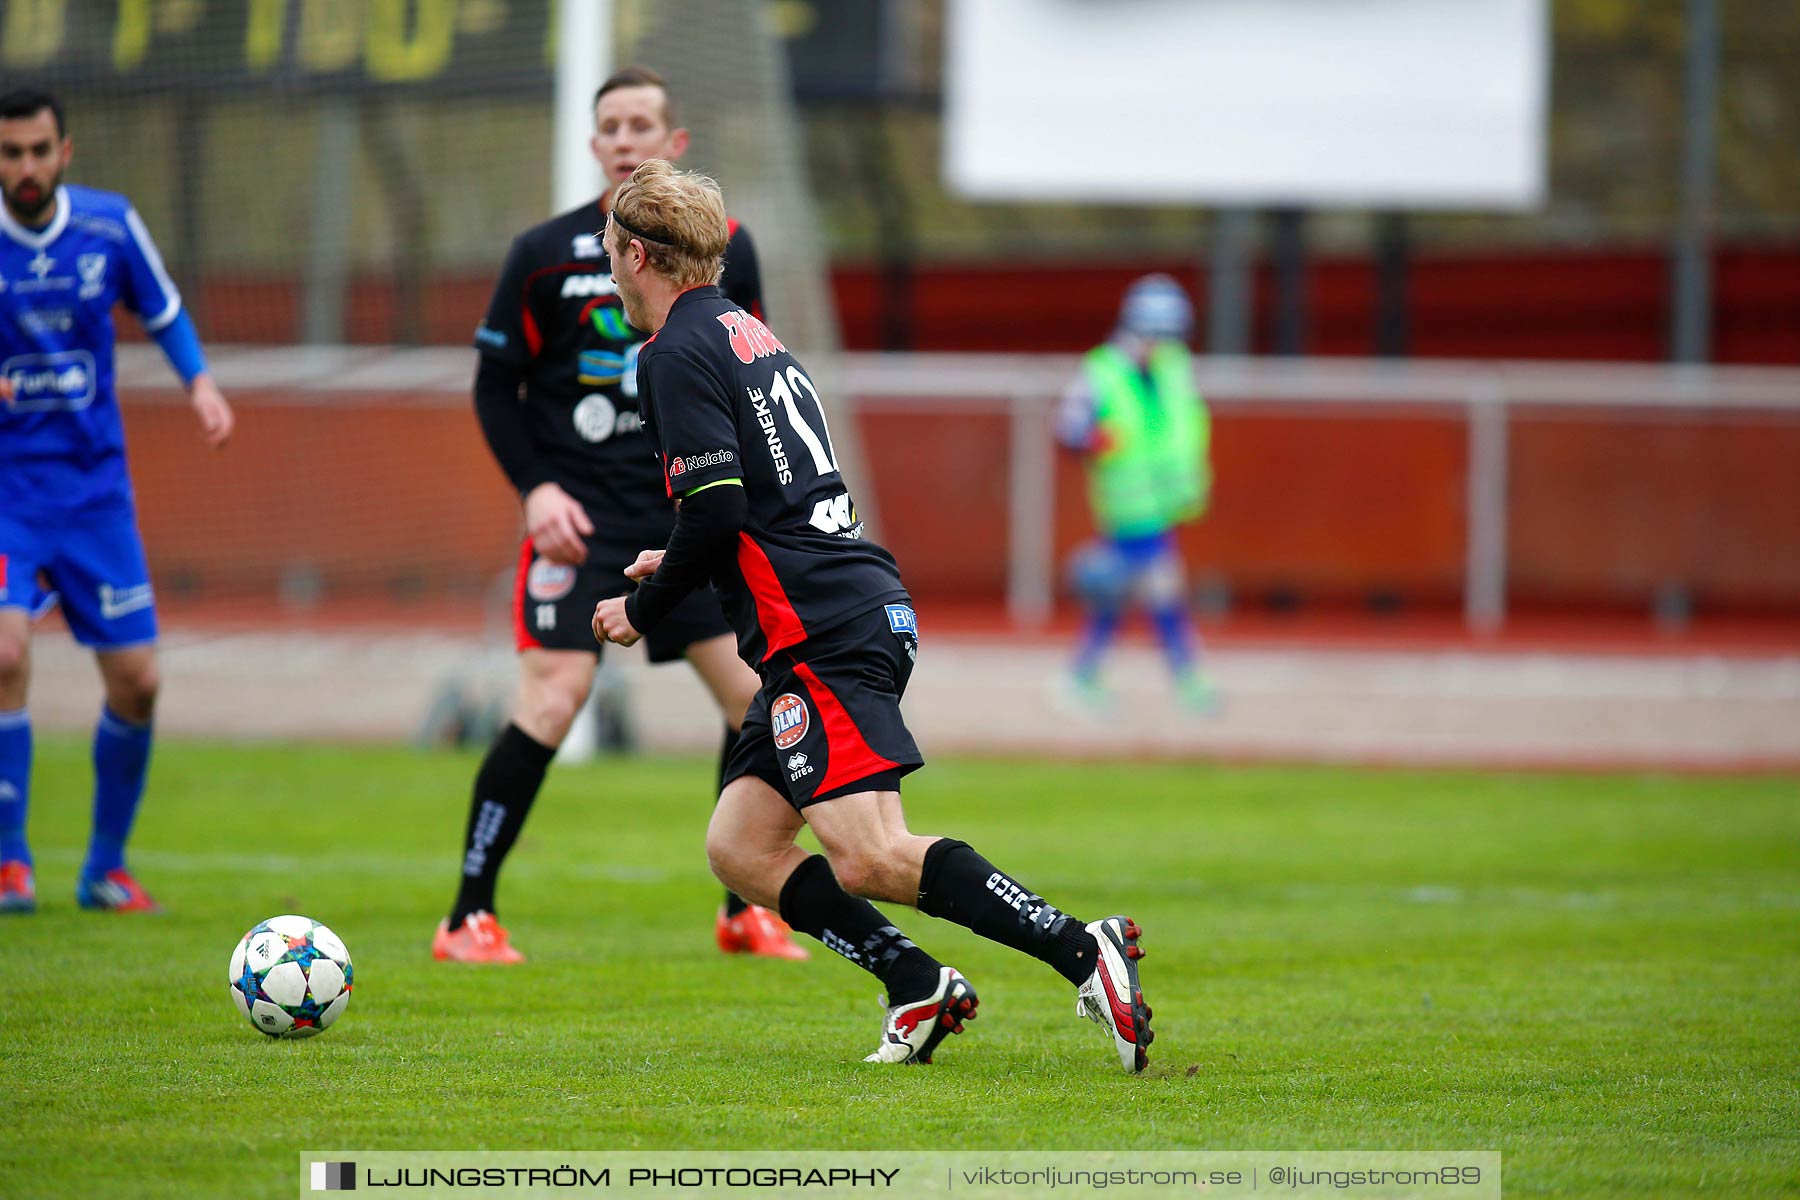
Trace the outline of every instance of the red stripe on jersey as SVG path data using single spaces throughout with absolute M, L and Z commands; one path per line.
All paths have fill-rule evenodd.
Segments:
M 870 748 L 853 719 L 837 698 L 805 663 L 796 663 L 794 673 L 802 680 L 819 712 L 827 736 L 828 754 L 828 770 L 815 789 L 819 793 L 895 768 L 899 765 L 884 758 Z
M 529 537 L 523 541 L 516 574 L 513 601 L 513 619 L 516 650 L 521 652 L 532 649 L 541 649 L 542 645 L 529 630 L 525 618 L 527 602 L 527 584 L 530 568 L 535 555 L 533 545 Z
M 791 603 L 765 552 L 746 531 L 740 530 L 737 563 L 755 602 L 759 625 L 767 643 L 764 662 L 779 650 L 803 641 L 807 636 L 803 623 Z
M 534 357 L 541 352 L 543 344 L 542 333 L 531 307 L 531 291 L 540 276 L 595 270 L 598 264 L 594 262 L 567 262 L 537 269 L 527 276 L 521 288 L 520 299 L 520 309 L 521 325 L 529 351 Z

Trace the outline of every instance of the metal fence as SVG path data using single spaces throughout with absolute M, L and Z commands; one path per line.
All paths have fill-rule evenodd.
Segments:
M 1198 385 L 1209 401 L 1271 407 L 1299 418 L 1331 409 L 1347 415 L 1361 408 L 1415 407 L 1457 414 L 1467 427 L 1466 519 L 1463 612 L 1471 631 L 1492 631 L 1503 621 L 1508 607 L 1509 415 L 1532 409 L 1600 409 L 1800 415 L 1800 371 L 1775 368 L 1664 367 L 1655 365 L 1235 358 L 1198 357 Z M 969 355 L 846 355 L 842 379 L 862 411 L 891 406 L 914 412 L 1004 411 L 1010 416 L 1012 469 L 1010 479 L 1008 608 L 1014 620 L 1031 626 L 1048 618 L 1055 594 L 1052 406 L 1080 366 L 1077 358 Z
M 1394 414 L 1427 418 L 1442 427 L 1435 441 L 1462 453 L 1439 473 L 1459 480 L 1462 496 L 1434 492 L 1416 516 L 1441 528 L 1461 510 L 1461 606 L 1471 631 L 1492 631 L 1507 615 L 1519 514 L 1529 512 L 1539 531 L 1590 503 L 1627 514 L 1613 542 L 1653 539 L 1660 527 L 1685 520 L 1695 556 L 1710 561 L 1731 541 L 1734 577 L 1786 610 L 1800 606 L 1800 369 L 1438 361 L 1197 359 L 1198 384 L 1215 408 L 1279 425 L 1336 418 L 1343 435 Z M 326 408 L 308 436 L 313 458 L 273 456 L 269 470 L 237 485 L 260 490 L 254 504 L 269 512 L 268 491 L 282 493 L 281 505 L 303 511 L 314 502 L 333 436 L 356 440 L 358 425 L 387 409 L 445 409 L 433 446 L 457 448 L 454 463 L 422 441 L 383 452 L 382 470 L 348 478 L 342 487 L 368 490 L 366 504 L 346 497 L 359 539 L 381 544 L 380 522 L 403 505 L 414 520 L 448 509 L 430 495 L 480 492 L 463 506 L 471 514 L 502 496 L 466 410 L 473 355 L 464 349 L 220 348 L 213 356 L 224 387 L 248 405 L 243 436 L 254 439 L 257 428 L 307 429 L 293 406 Z M 1053 409 L 1080 360 L 1064 356 L 845 354 L 830 373 L 864 429 L 900 430 L 968 416 L 958 429 L 980 427 L 1004 489 L 989 492 L 1004 510 L 1005 601 L 1013 621 L 1028 627 L 1048 619 L 1056 597 L 1056 558 L 1072 531 L 1058 527 L 1059 477 L 1053 433 Z M 1606 480 L 1560 482 L 1553 498 L 1535 475 L 1519 485 L 1521 431 L 1542 433 L 1545 417 L 1582 423 L 1582 435 L 1634 471 L 1626 496 Z M 933 475 L 900 438 L 869 435 L 869 470 L 876 486 L 912 476 L 918 496 L 956 486 L 948 475 Z M 177 399 L 153 349 L 130 347 L 121 379 L 128 395 Z M 1705 455 L 1706 473 L 1684 491 L 1657 478 L 1657 472 Z M 883 533 L 917 532 L 932 517 L 917 506 L 887 512 Z M 932 528 L 930 550 L 954 572 L 961 541 L 952 527 Z M 1634 460 L 1647 429 L 1656 436 L 1656 462 Z M 1455 573 L 1453 538 L 1439 538 L 1439 550 Z M 183 469 L 180 486 L 207 487 L 197 473 Z M 258 405 L 291 411 L 260 423 Z M 1563 475 L 1588 469 L 1580 461 L 1558 461 Z M 284 462 L 294 462 L 295 479 L 278 478 Z M 1731 436 L 1706 442 L 1707 430 L 1721 428 Z

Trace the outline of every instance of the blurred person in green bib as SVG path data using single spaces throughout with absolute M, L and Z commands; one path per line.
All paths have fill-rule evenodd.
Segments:
M 1086 354 L 1082 372 L 1065 393 L 1058 422 L 1058 441 L 1083 458 L 1098 537 L 1076 555 L 1070 579 L 1087 612 L 1067 684 L 1070 695 L 1083 706 L 1105 708 L 1111 697 L 1102 680 L 1102 660 L 1133 600 L 1146 607 L 1184 707 L 1211 712 L 1219 703 L 1215 686 L 1201 664 L 1199 638 L 1194 630 L 1176 530 L 1205 513 L 1211 485 L 1209 412 L 1195 385 L 1192 356 L 1187 345 L 1193 326 L 1193 306 L 1179 284 L 1168 275 L 1151 274 L 1134 281 L 1125 294 L 1117 327 L 1107 341 Z

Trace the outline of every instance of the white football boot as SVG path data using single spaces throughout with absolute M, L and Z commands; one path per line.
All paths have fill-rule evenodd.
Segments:
M 1151 1010 L 1146 1003 L 1139 983 L 1137 962 L 1145 953 L 1137 943 L 1142 931 L 1128 916 L 1113 916 L 1085 926 L 1099 944 L 1095 971 L 1078 988 L 1076 1012 L 1108 1029 L 1125 1072 L 1140 1073 L 1148 1063 L 1147 1050 L 1154 1036 L 1150 1028 Z
M 975 1016 L 979 1000 L 975 991 L 965 978 L 952 967 L 940 967 L 938 987 L 928 996 L 908 1004 L 889 1006 L 883 1024 L 882 1040 L 876 1051 L 867 1056 L 864 1061 L 899 1064 L 910 1063 L 930 1063 L 935 1049 L 947 1035 L 964 1031 L 963 1022 Z

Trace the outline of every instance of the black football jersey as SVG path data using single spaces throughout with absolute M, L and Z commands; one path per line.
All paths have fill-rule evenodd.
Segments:
M 803 368 L 758 318 L 708 285 L 679 295 L 664 326 L 639 354 L 639 380 L 643 419 L 656 451 L 669 497 L 679 497 L 723 480 L 741 480 L 750 511 L 733 558 L 716 564 L 711 575 L 746 662 L 756 666 L 771 655 L 883 604 L 908 599 L 894 558 L 867 538 L 839 469 L 817 389 Z
M 603 245 L 605 214 L 599 203 L 590 203 L 527 230 L 514 241 L 473 344 L 483 354 L 524 371 L 525 420 L 533 443 L 557 483 L 585 506 L 596 527 L 595 539 L 628 561 L 641 548 L 665 543 L 672 521 L 661 475 L 642 433 L 637 376 L 638 357 L 647 337 L 627 322 Z M 726 253 L 723 287 L 740 304 L 754 313 L 761 307 L 760 281 L 754 248 L 747 234 L 734 220 Z

